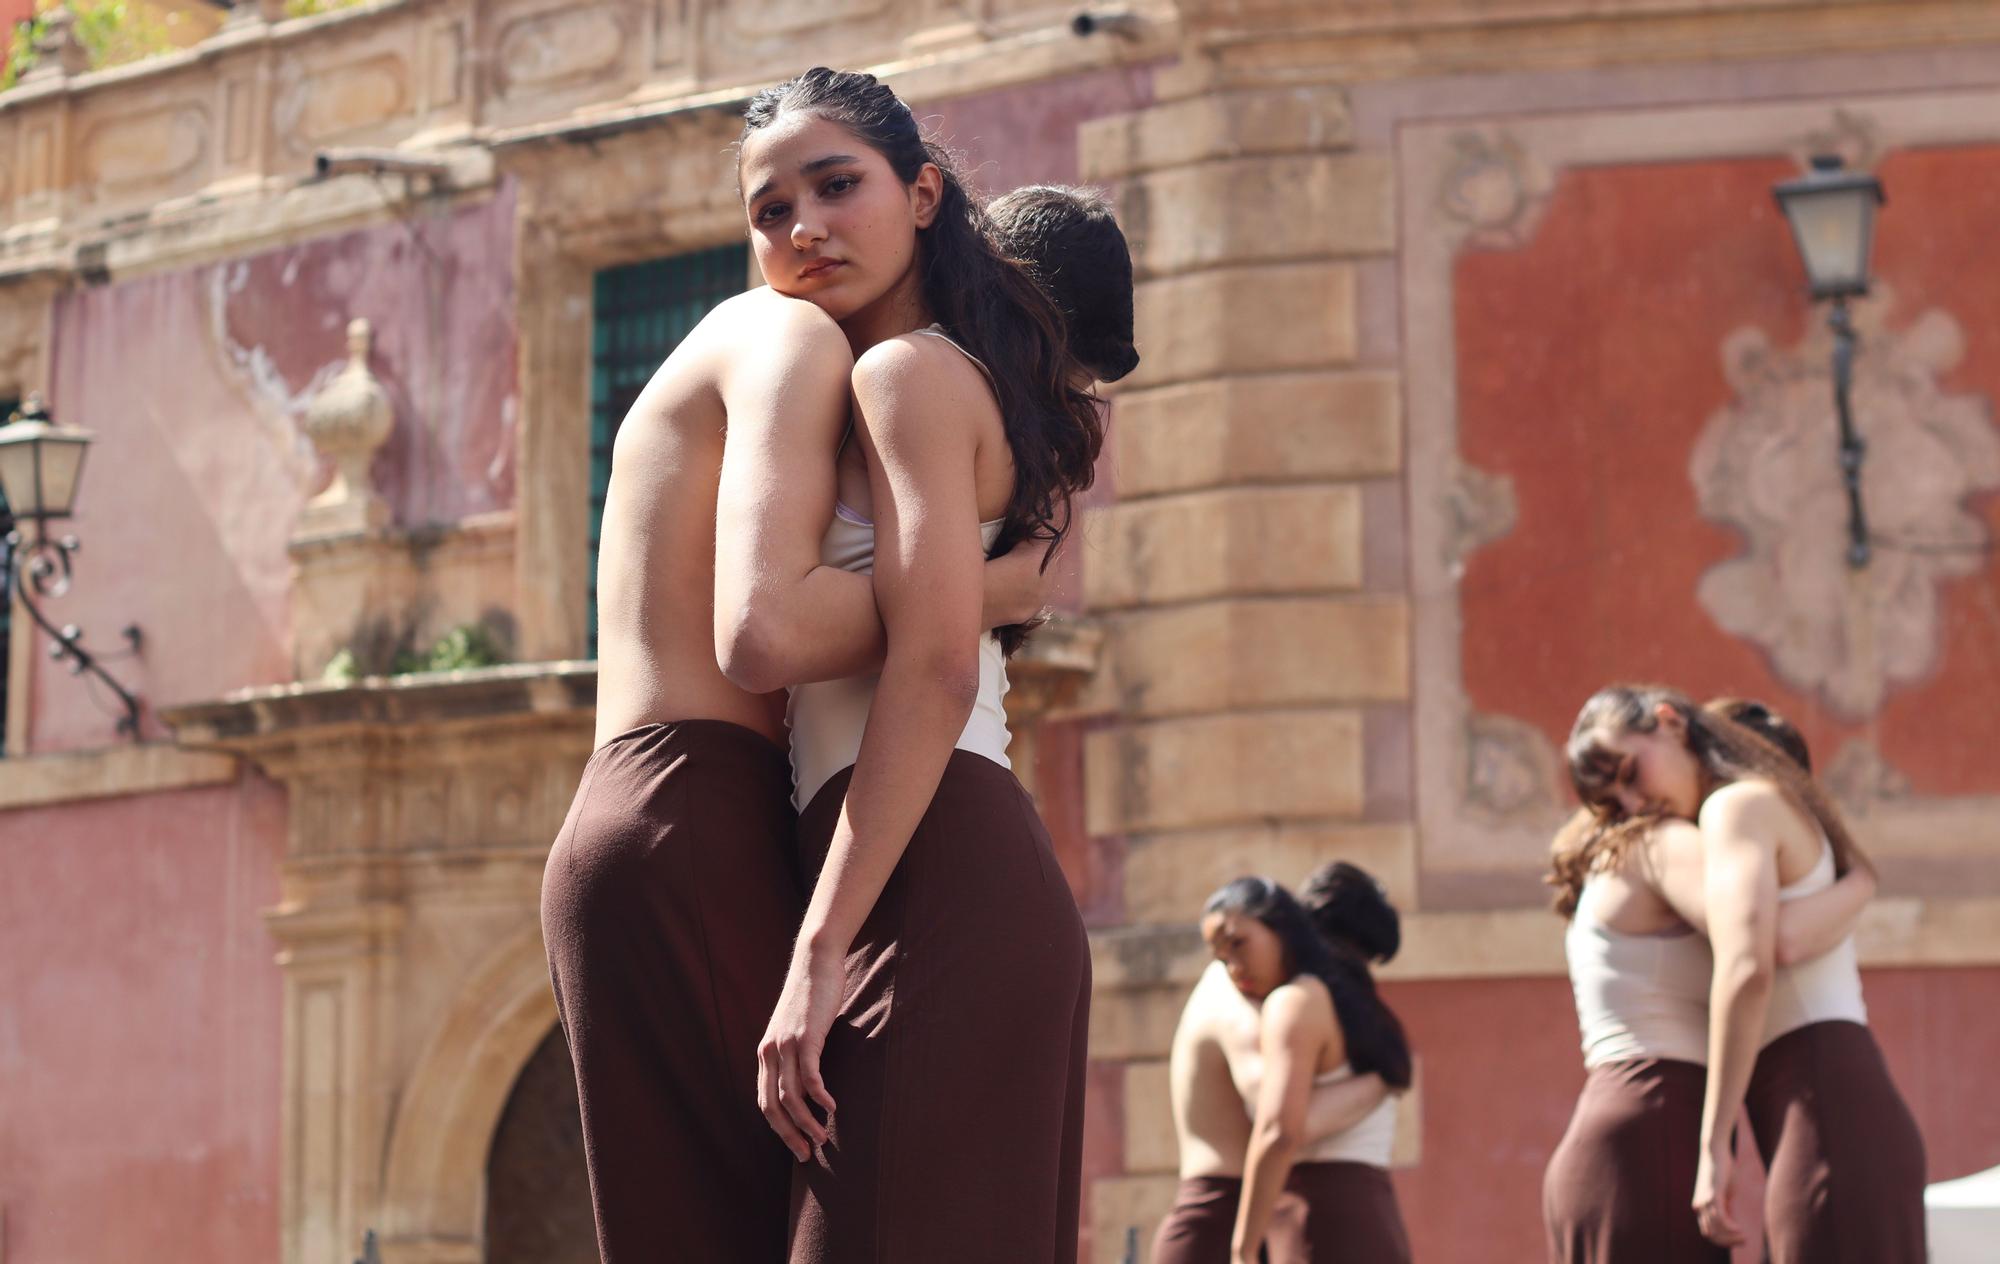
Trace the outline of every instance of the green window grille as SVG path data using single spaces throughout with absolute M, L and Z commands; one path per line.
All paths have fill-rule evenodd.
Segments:
M 591 410 L 591 489 L 589 547 L 589 645 L 594 657 L 597 645 L 596 573 L 602 520 L 617 428 L 659 365 L 712 308 L 744 289 L 750 263 L 745 242 L 599 271 L 594 280 Z

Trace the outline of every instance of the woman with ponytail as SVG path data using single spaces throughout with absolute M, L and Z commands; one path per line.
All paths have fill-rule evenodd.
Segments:
M 1087 371 L 1066 346 L 1063 315 L 1020 264 L 1001 252 L 949 155 L 923 137 L 908 107 L 873 76 L 817 68 L 757 95 L 746 111 L 737 167 L 754 254 L 771 289 L 813 303 L 837 322 L 853 353 L 851 426 L 826 448 L 779 433 L 725 454 L 724 487 L 751 486 L 747 514 L 724 509 L 718 548 L 717 650 L 733 678 L 768 689 L 797 681 L 788 710 L 802 867 L 812 894 L 759 1055 L 758 1098 L 767 1122 L 799 1159 L 790 1257 L 801 1264 L 855 1260 L 1074 1261 L 1078 1245 L 1089 960 L 1081 919 L 1032 802 L 1008 770 L 1004 658 L 1023 632 L 987 633 L 981 615 L 981 562 L 1021 541 L 1046 552 L 1068 532 L 1071 498 L 1089 485 L 1103 430 Z M 879 661 L 841 659 L 792 641 L 758 610 L 800 592 L 799 578 L 824 569 L 870 574 L 886 640 Z
M 1765 1221 L 1768 1258 L 1775 1263 L 1919 1264 L 1924 1258 L 1922 1141 L 1869 1032 L 1848 917 L 1808 915 L 1809 902 L 1861 904 L 1839 886 L 1847 874 L 1872 870 L 1830 800 L 1805 769 L 1809 754 L 1790 726 L 1733 720 L 1728 705 L 1710 711 L 1667 688 L 1613 685 L 1590 698 L 1579 714 L 1567 748 L 1572 781 L 1585 807 L 1559 840 L 1554 864 L 1560 906 L 1572 915 L 1571 958 L 1587 1049 L 1634 1044 L 1638 1053 L 1694 1066 L 1673 1085 L 1685 1116 L 1694 1085 L 1700 1088 L 1693 1154 L 1672 1150 L 1692 1166 L 1691 1206 L 1700 1235 L 1720 1249 L 1749 1240 L 1731 1205 L 1732 1133 L 1739 1107 L 1747 1105 L 1768 1169 Z M 1551 1232 L 1588 1224 L 1589 1182 L 1582 1154 L 1558 1152 L 1548 1182 Z M 1666 946 L 1680 922 L 1707 935 L 1711 963 L 1705 980 Z M 1650 1205 L 1651 1185 L 1686 1177 L 1682 1163 L 1662 1160 L 1637 1197 L 1601 1204 L 1599 1211 Z M 1807 925 L 1806 940 L 1837 934 L 1834 943 L 1809 943 L 1798 961 L 1780 959 L 1787 919 Z M 1564 1147 L 1588 1129 L 1589 1086 Z M 1661 1045 L 1687 1046 L 1677 1058 Z
M 1282 886 L 1260 877 L 1239 878 L 1209 897 L 1200 930 L 1237 990 L 1260 1007 L 1257 1056 L 1231 1061 L 1230 1072 L 1253 1116 L 1241 1195 L 1228 1258 L 1232 1264 L 1255 1264 L 1267 1248 L 1271 1264 L 1404 1264 L 1409 1258 L 1408 1240 L 1387 1170 L 1394 1134 L 1394 1103 L 1386 1098 L 1344 1131 L 1309 1141 L 1309 1113 L 1315 1093 L 1354 1078 L 1375 1075 L 1394 1093 L 1411 1084 L 1412 1058 L 1402 1027 L 1375 990 L 1367 961 L 1388 959 L 1399 943 L 1395 915 L 1373 880 L 1350 865 L 1322 869 L 1310 882 L 1312 913 Z M 1289 1197 L 1301 1206 L 1273 1227 L 1281 1200 Z

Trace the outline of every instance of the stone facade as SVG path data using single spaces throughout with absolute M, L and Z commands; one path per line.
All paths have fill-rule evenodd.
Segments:
M 1936 1051 L 2000 1040 L 2000 896 L 1992 744 L 1995 475 L 2000 309 L 1987 286 L 2000 162 L 2000 11 L 1955 2 L 1522 0 L 1504 15 L 1465 0 L 1148 0 L 1096 35 L 1074 35 L 1069 6 L 984 0 L 387 0 L 275 22 L 255 4 L 185 53 L 94 75 L 49 68 L 0 102 L 0 396 L 49 387 L 57 416 L 98 430 L 76 529 L 87 545 L 61 614 L 100 635 L 136 620 L 147 648 L 116 668 L 148 698 L 147 742 L 127 748 L 15 619 L 0 790 L 0 864 L 58 898 L 7 904 L 0 928 L 1 1113 L 21 1121 L 0 1151 L 0 1255 L 20 1264 L 103 1258 L 344 1261 L 375 1228 L 387 1264 L 479 1264 L 494 1139 L 530 1060 L 541 1119 L 553 1012 L 534 910 L 542 861 L 589 747 L 588 576 L 593 279 L 602 270 L 740 239 L 727 153 L 745 95 L 813 60 L 878 69 L 1001 188 L 1030 180 L 1091 181 L 1113 194 L 1135 247 L 1142 368 L 1113 392 L 1112 440 L 1063 598 L 1068 616 L 1017 670 L 1016 751 L 1092 928 L 1095 968 L 1085 1247 L 1098 1264 L 1147 1239 L 1174 1186 L 1164 1056 L 1202 953 L 1189 924 L 1209 889 L 1245 870 L 1293 881 L 1335 856 L 1375 872 L 1405 911 L 1405 951 L 1385 974 L 1421 1057 L 1399 1134 L 1397 1184 L 1423 1258 L 1530 1259 L 1540 1250 L 1535 1184 L 1579 1081 L 1559 944 L 1535 879 L 1561 799 L 1557 743 L 1576 702 L 1603 679 L 1644 675 L 1772 698 L 1801 718 L 1889 877 L 1861 932 L 1877 1029 L 1929 1137 L 1936 1177 L 2000 1162 L 2000 1094 Z M 1868 477 L 1883 522 L 1964 546 L 1844 578 L 1810 557 L 1811 527 L 1785 506 L 1744 505 L 1747 484 L 1831 476 L 1815 332 L 1767 187 L 1826 147 L 1878 168 L 1891 188 L 1863 349 L 1864 410 L 1899 429 Z M 307 421 L 349 359 L 344 330 L 372 326 L 353 394 L 382 446 L 334 474 Z M 378 678 L 393 654 L 473 624 L 488 629 L 512 662 L 459 674 Z M 1732 567 L 1781 557 L 1812 617 L 1774 624 Z M 77 1124 L 35 1104 L 150 1072 L 165 1108 L 121 1100 Z M 91 1210 L 111 1200 L 150 1209 L 145 1234 Z M 361 679 L 321 680 L 343 655 Z

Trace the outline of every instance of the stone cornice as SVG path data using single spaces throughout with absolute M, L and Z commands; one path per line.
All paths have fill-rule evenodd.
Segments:
M 446 673 L 424 673 L 388 678 L 370 677 L 350 685 L 304 683 L 244 689 L 217 701 L 164 709 L 161 716 L 184 748 L 232 751 L 263 760 L 368 733 L 414 737 L 432 736 L 441 729 L 461 730 L 509 722 L 587 718 L 595 704 L 596 670 L 595 663 L 561 662 L 501 666 Z
M 1683 0 L 1503 0 L 1355 0 L 1335 6 L 1304 0 L 1179 0 L 1180 19 L 1191 44 L 1211 58 L 1177 89 L 1186 93 L 1226 84 L 1345 81 L 1483 71 L 1553 70 L 1616 64 L 1763 58 L 1882 50 L 2000 40 L 2000 9 L 1982 0 Z
M 230 783 L 238 776 L 237 761 L 225 754 L 182 750 L 161 743 L 112 747 L 93 751 L 19 757 L 0 760 L 0 812 Z
M 383 0 L 321 16 L 271 23 L 240 17 L 191 49 L 95 73 L 42 75 L 0 96 L 0 273 L 76 271 L 86 279 L 232 253 L 394 212 L 418 196 L 476 191 L 491 180 L 491 145 L 514 150 L 557 139 L 586 143 L 692 112 L 725 111 L 774 78 L 798 70 L 804 46 L 828 64 L 874 67 L 914 99 L 931 100 L 1101 67 L 1156 62 L 1172 52 L 1177 30 L 1168 0 L 1136 5 L 1145 18 L 1135 36 L 1075 37 L 1068 29 L 1072 6 L 1052 0 L 997 6 L 977 22 L 931 0 L 833 0 L 804 17 L 790 4 L 766 14 L 750 0 L 583 0 L 557 7 L 542 0 Z M 439 184 L 368 172 L 314 181 L 316 155 L 345 148 L 447 156 L 454 168 Z

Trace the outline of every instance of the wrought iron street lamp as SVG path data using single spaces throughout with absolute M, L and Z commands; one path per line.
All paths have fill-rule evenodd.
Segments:
M 1847 302 L 1868 292 L 1875 211 L 1885 200 L 1882 184 L 1872 175 L 1847 171 L 1837 155 L 1815 155 L 1805 176 L 1778 184 L 1773 191 L 1792 228 L 1813 298 L 1830 300 L 1828 322 L 1834 336 L 1833 365 L 1836 410 L 1840 433 L 1840 462 L 1849 504 L 1849 566 L 1859 568 L 1867 566 L 1872 552 L 1859 481 L 1866 448 L 1853 423 L 1850 398 L 1856 341 Z
M 74 535 L 51 538 L 48 523 L 70 518 L 83 460 L 92 437 L 87 431 L 55 425 L 37 396 L 31 396 L 0 431 L 0 491 L 17 526 L 6 535 L 6 597 L 17 598 L 30 617 L 52 640 L 51 657 L 69 664 L 72 676 L 90 672 L 114 693 L 124 709 L 116 730 L 136 740 L 139 734 L 139 701 L 82 645 L 83 631 L 73 624 L 58 628 L 44 615 L 38 600 L 57 598 L 69 590 L 78 541 Z M 135 650 L 140 640 L 137 626 L 127 626 L 125 636 Z

